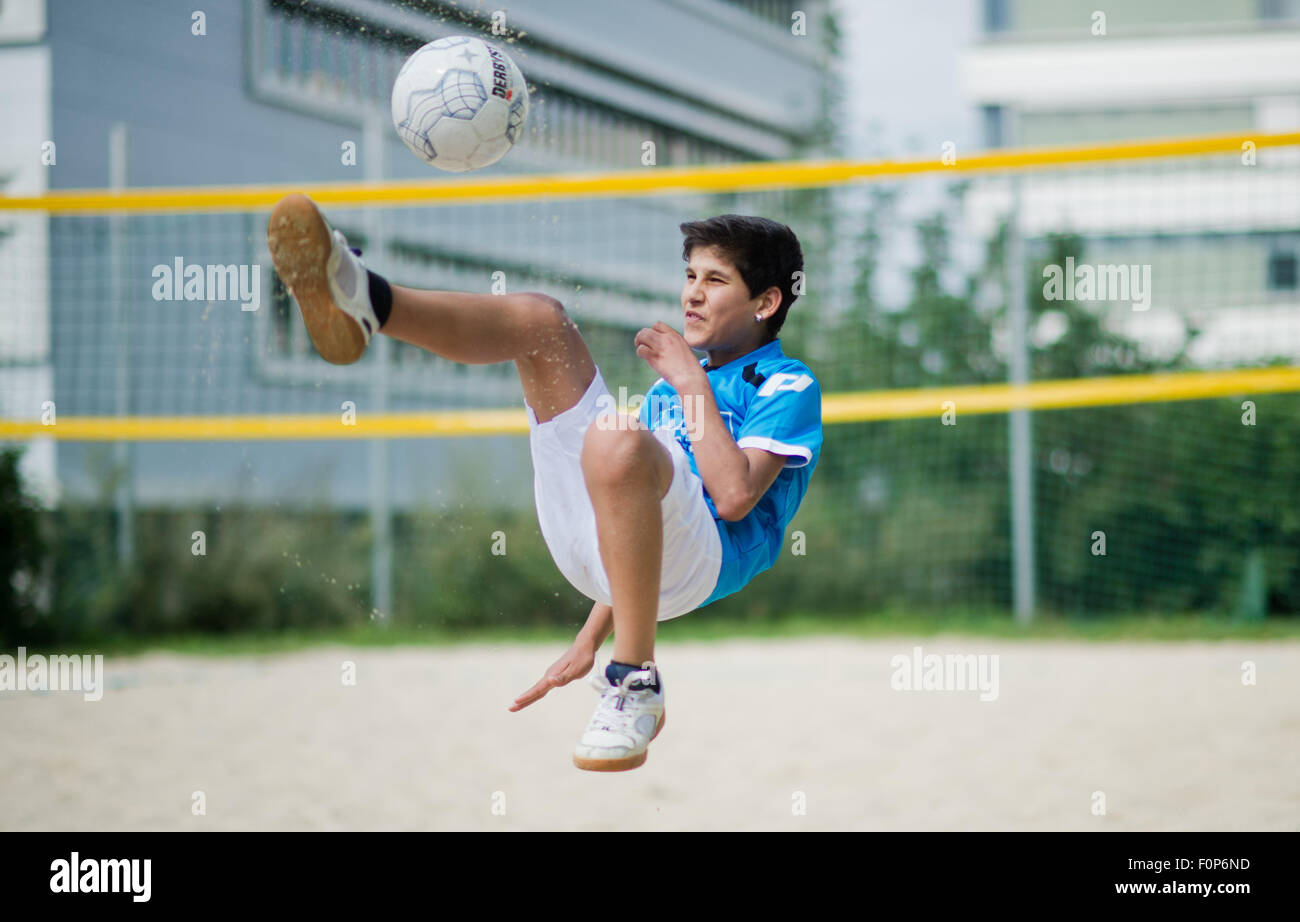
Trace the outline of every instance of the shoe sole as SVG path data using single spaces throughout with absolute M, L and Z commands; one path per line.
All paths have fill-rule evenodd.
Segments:
M 280 200 L 273 208 L 268 225 L 268 244 L 277 273 L 298 304 L 311 341 L 320 355 L 328 362 L 341 365 L 355 363 L 365 351 L 366 343 L 363 330 L 353 318 L 336 306 L 330 293 L 326 269 L 332 244 L 329 228 L 320 212 L 306 195 L 292 194 Z
M 608 772 L 616 772 L 632 770 L 644 764 L 647 758 L 648 750 L 635 755 L 617 759 L 596 759 L 586 758 L 574 755 L 573 760 L 574 766 L 585 771 Z M 660 718 L 654 734 L 652 735 L 651 742 L 660 734 L 666 721 L 666 711 Z

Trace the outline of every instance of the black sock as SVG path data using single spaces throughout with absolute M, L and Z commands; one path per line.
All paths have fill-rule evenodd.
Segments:
M 381 329 L 388 320 L 392 307 L 392 293 L 390 285 L 383 277 L 372 271 L 367 270 L 370 301 Z
M 620 685 L 628 674 L 643 670 L 641 666 L 611 660 L 605 671 L 606 678 L 611 684 Z M 660 687 L 658 672 L 654 668 L 654 683 L 647 686 L 658 694 Z M 637 685 L 643 685 L 639 681 Z

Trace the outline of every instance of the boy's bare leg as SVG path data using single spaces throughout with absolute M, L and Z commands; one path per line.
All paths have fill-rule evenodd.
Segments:
M 584 341 L 558 301 L 540 294 L 494 295 L 410 289 L 392 285 L 393 307 L 381 332 L 462 364 L 484 364 L 513 360 L 518 368 L 527 401 L 542 422 L 577 404 L 595 376 L 595 364 Z M 616 661 L 639 665 L 654 658 L 662 555 L 662 515 L 660 502 L 671 484 L 674 469 L 668 451 L 634 418 L 607 418 L 607 428 L 591 425 L 584 443 L 582 463 L 595 514 L 601 558 L 611 585 Z
M 636 419 L 605 417 L 606 425 L 592 424 L 583 443 L 582 463 L 586 484 L 595 512 L 600 553 L 611 587 L 615 642 L 613 660 L 637 666 L 654 659 L 654 642 L 658 615 L 663 546 L 661 501 L 671 485 L 674 469 L 668 452 Z
M 392 312 L 380 332 L 462 364 L 484 364 L 515 361 L 526 401 L 542 423 L 577 404 L 595 377 L 596 366 L 575 324 L 570 320 L 559 301 L 542 294 L 528 293 L 497 295 L 411 289 L 392 285 Z

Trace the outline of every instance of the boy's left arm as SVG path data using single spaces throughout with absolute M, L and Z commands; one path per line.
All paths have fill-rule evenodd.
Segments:
M 777 478 L 785 464 L 785 457 L 757 448 L 741 449 L 731 434 L 719 411 L 706 373 L 681 335 L 665 324 L 658 323 L 637 335 L 637 353 L 651 365 L 679 395 L 698 471 L 719 515 L 726 521 L 738 521 L 746 516 Z

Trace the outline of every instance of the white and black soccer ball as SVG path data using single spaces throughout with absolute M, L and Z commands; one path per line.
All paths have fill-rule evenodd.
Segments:
M 515 63 L 499 47 L 472 36 L 452 36 L 427 43 L 407 58 L 394 83 L 391 99 L 392 118 L 399 135 L 409 149 L 428 164 L 454 173 L 487 167 L 504 156 L 519 139 L 528 114 L 529 98 L 523 75 Z

